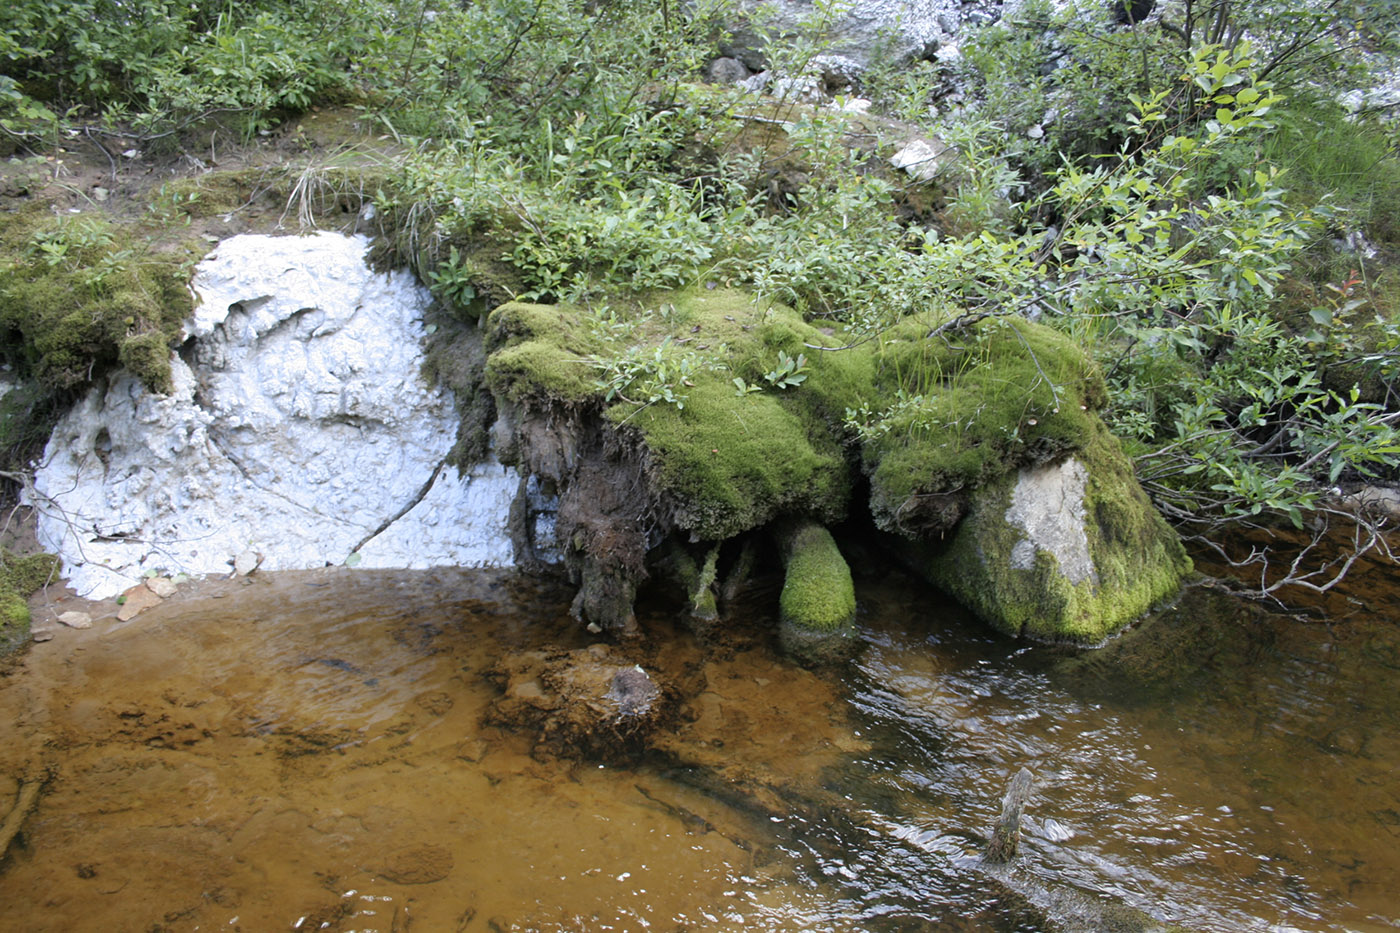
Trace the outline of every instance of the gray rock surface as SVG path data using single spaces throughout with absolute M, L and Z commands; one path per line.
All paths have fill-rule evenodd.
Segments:
M 1072 458 L 1059 464 L 1022 470 L 1018 475 L 1005 516 L 1006 523 L 1021 530 L 1025 536 L 1011 550 L 1010 564 L 1013 569 L 1030 570 L 1034 568 L 1037 552 L 1045 551 L 1055 558 L 1064 577 L 1075 584 L 1087 581 L 1097 584 L 1098 578 L 1090 552 L 1085 526 L 1085 502 L 1088 474 L 1083 464 Z
M 828 52 L 846 57 L 861 67 L 867 67 L 877 58 L 894 63 L 932 55 L 949 36 L 944 23 L 960 23 L 964 5 L 958 0 L 857 0 L 843 8 L 829 23 L 821 24 L 830 40 Z M 739 7 L 752 13 L 762 7 L 765 12 L 754 13 L 770 35 L 810 34 L 812 26 L 819 21 L 813 0 L 741 0 Z M 726 53 L 741 56 L 755 41 L 743 42 L 744 31 L 736 34 L 735 46 Z M 749 64 L 755 71 L 762 65 Z

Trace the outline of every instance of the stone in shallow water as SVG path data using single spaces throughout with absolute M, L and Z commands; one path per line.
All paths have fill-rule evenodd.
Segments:
M 1178 538 L 1153 508 L 1133 476 L 1132 467 L 1115 442 L 1103 435 L 1085 451 L 1060 463 L 1030 467 L 975 491 L 970 514 L 955 531 L 949 546 L 932 556 L 926 565 L 929 576 L 993 626 L 1009 634 L 1039 639 L 1096 643 L 1122 628 L 1157 602 L 1175 593 L 1192 566 Z
M 128 621 L 147 609 L 154 607 L 162 602 L 162 598 L 143 584 L 139 584 L 130 588 L 123 594 L 124 599 L 117 613 L 118 621 Z
M 173 596 L 178 592 L 178 588 L 176 584 L 168 578 L 160 577 L 153 577 L 146 581 L 147 588 L 157 595 L 164 599 Z
M 488 675 L 504 691 L 487 712 L 488 723 L 514 730 L 526 730 L 536 734 L 534 756 L 543 759 L 560 758 L 625 759 L 647 748 L 653 735 L 672 720 L 674 712 L 673 694 L 655 677 L 609 646 L 597 644 L 586 649 L 522 651 L 504 658 Z
M 234 559 L 234 573 L 239 576 L 247 576 L 253 573 L 262 562 L 262 555 L 250 550 L 245 550 Z
M 83 629 L 92 627 L 92 617 L 87 613 L 76 611 L 68 611 L 59 615 L 57 618 L 60 623 L 72 628 Z
M 377 875 L 399 884 L 424 884 L 437 882 L 447 877 L 454 867 L 454 860 L 450 851 L 442 846 L 432 845 L 421 845 L 402 849 L 389 855 L 383 863 L 375 869 Z

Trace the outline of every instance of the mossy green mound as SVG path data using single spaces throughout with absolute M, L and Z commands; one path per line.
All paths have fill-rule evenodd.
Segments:
M 888 333 L 873 354 L 875 376 L 870 397 L 878 402 L 865 408 L 863 414 L 885 416 L 873 420 L 878 430 L 863 433 L 862 464 L 871 482 L 871 512 L 880 528 L 914 538 L 944 531 L 958 518 L 942 497 L 962 494 L 1008 474 L 1022 464 L 1047 460 L 1085 447 L 1093 438 L 1105 396 L 1101 378 L 1085 354 L 1060 332 L 1020 319 L 988 320 L 965 330 L 930 335 L 938 320 L 915 316 Z
M 780 355 L 805 356 L 804 345 L 831 341 L 786 307 L 759 302 L 745 292 L 718 289 L 664 294 L 626 315 L 592 312 L 568 305 L 547 306 L 512 303 L 497 308 L 488 320 L 487 384 L 499 400 L 530 405 L 547 401 L 597 405 L 615 430 L 638 437 L 651 457 L 653 493 L 665 498 L 676 525 L 701 540 L 722 540 L 766 524 L 784 514 L 810 514 L 831 522 L 845 515 L 854 473 L 843 445 L 839 411 L 854 397 L 849 360 L 836 353 L 804 362 L 804 380 L 780 389 L 765 378 L 779 366 Z
M 712 383 L 694 387 L 686 409 L 654 406 L 639 412 L 626 410 L 631 406 L 616 406 L 607 413 L 619 422 L 629 417 L 658 463 L 657 481 L 661 490 L 674 499 L 677 524 L 706 540 L 721 540 L 765 524 L 785 513 L 814 514 L 833 521 L 843 514 L 849 499 L 851 475 L 840 446 L 829 435 L 813 434 L 788 404 L 771 396 L 736 397 L 732 388 Z
M 780 598 L 780 628 L 782 642 L 788 651 L 806 660 L 821 661 L 847 656 L 852 644 L 856 603 L 850 570 L 830 532 L 816 523 L 804 521 L 781 530 L 781 548 L 785 565 L 785 579 Z
M 658 491 L 670 497 L 679 527 L 705 540 L 721 540 L 786 515 L 808 515 L 829 523 L 845 516 L 857 464 L 871 480 L 871 508 L 878 525 L 914 538 L 948 529 L 958 516 L 942 522 L 929 518 L 927 504 L 941 493 L 963 493 L 1022 465 L 1081 449 L 1093 435 L 1103 397 L 1102 381 L 1083 353 L 1056 331 L 1025 321 L 989 321 L 945 335 L 928 336 L 945 319 L 933 314 L 912 317 L 879 340 L 848 347 L 780 304 L 761 301 L 742 291 L 721 289 L 660 293 L 632 311 L 587 312 L 576 307 L 507 304 L 494 311 L 488 325 L 487 383 L 499 400 L 601 402 L 608 422 L 637 432 L 656 461 Z
M 585 401 L 597 394 L 598 388 L 590 360 L 598 344 L 588 331 L 585 313 L 580 309 L 567 305 L 553 306 L 514 302 L 500 306 L 492 312 L 488 322 L 486 383 L 497 398 L 518 403 L 557 401 L 576 403 Z
M 10 653 L 28 641 L 30 621 L 27 597 L 56 577 L 59 565 L 57 557 L 47 554 L 35 554 L 20 558 L 7 550 L 0 550 L 0 657 Z
M 1043 638 L 1095 642 L 1174 590 L 1189 565 L 1176 538 L 1138 488 L 1129 463 L 1097 417 L 1106 397 L 1099 372 L 1078 346 L 1051 328 L 1018 319 L 990 319 L 944 330 L 945 314 L 914 315 L 876 339 L 847 347 L 788 308 L 736 290 L 716 288 L 654 294 L 634 308 L 597 310 L 513 303 L 498 307 L 488 320 L 486 379 L 498 403 L 526 408 L 565 404 L 577 412 L 596 412 L 626 448 L 643 450 L 646 508 L 695 542 L 718 542 L 771 524 L 803 520 L 828 524 L 845 519 L 860 471 L 869 478 L 871 513 L 877 525 L 915 542 L 938 542 L 972 511 L 931 575 L 1001 630 Z M 1013 567 L 1009 557 L 1024 535 L 1002 519 L 1020 468 L 1063 462 L 1073 454 L 1088 467 L 1086 563 L 1092 554 L 1093 579 L 1074 583 L 1050 555 Z M 829 548 L 847 583 L 833 591 L 798 586 L 783 598 L 786 629 L 815 631 L 850 620 L 849 574 L 832 542 Z M 840 603 L 829 615 L 814 599 Z
M 94 375 L 118 365 L 127 367 L 153 392 L 170 390 L 170 350 L 193 306 L 188 282 L 190 255 L 182 252 L 160 254 L 133 246 L 133 237 L 94 217 L 56 217 L 40 203 L 23 210 L 0 214 L 0 329 L 9 335 L 7 357 L 48 389 L 65 390 L 83 385 Z
M 1134 479 L 1131 465 L 1107 430 L 1098 426 L 1091 442 L 1075 455 L 1084 468 L 1082 512 L 1066 520 L 1069 527 L 1081 523 L 1082 544 L 1092 568 L 1086 574 L 1062 564 L 1052 548 L 1032 539 L 1026 527 L 1012 523 L 1013 500 L 1023 476 L 1009 476 L 983 489 L 948 547 L 927 561 L 928 575 L 993 626 L 1006 633 L 1043 640 L 1097 643 L 1176 591 L 1192 565 L 1175 533 L 1157 513 Z

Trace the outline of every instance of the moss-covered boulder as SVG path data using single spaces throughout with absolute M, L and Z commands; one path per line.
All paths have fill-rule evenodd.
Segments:
M 946 547 L 926 560 L 925 567 L 930 578 L 1002 632 L 1042 640 L 1097 643 L 1176 591 L 1192 565 L 1175 533 L 1156 512 L 1134 478 L 1131 465 L 1107 430 L 1098 426 L 1091 441 L 1072 457 L 1053 463 L 1028 467 L 977 490 L 970 511 Z
M 779 531 L 780 551 L 785 567 L 785 577 L 780 599 L 780 637 L 785 650 L 804 661 L 822 663 L 848 657 L 854 647 L 856 603 L 850 570 L 830 532 L 813 521 L 786 523 Z

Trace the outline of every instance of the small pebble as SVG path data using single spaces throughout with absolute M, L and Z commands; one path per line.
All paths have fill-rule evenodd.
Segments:
M 246 576 L 254 572 L 262 562 L 263 558 L 261 554 L 248 550 L 239 554 L 235 560 L 234 567 L 236 574 L 240 576 Z
M 171 579 L 160 577 L 154 577 L 146 580 L 146 586 L 154 593 L 162 598 L 168 598 L 176 594 L 178 589 L 175 583 Z

